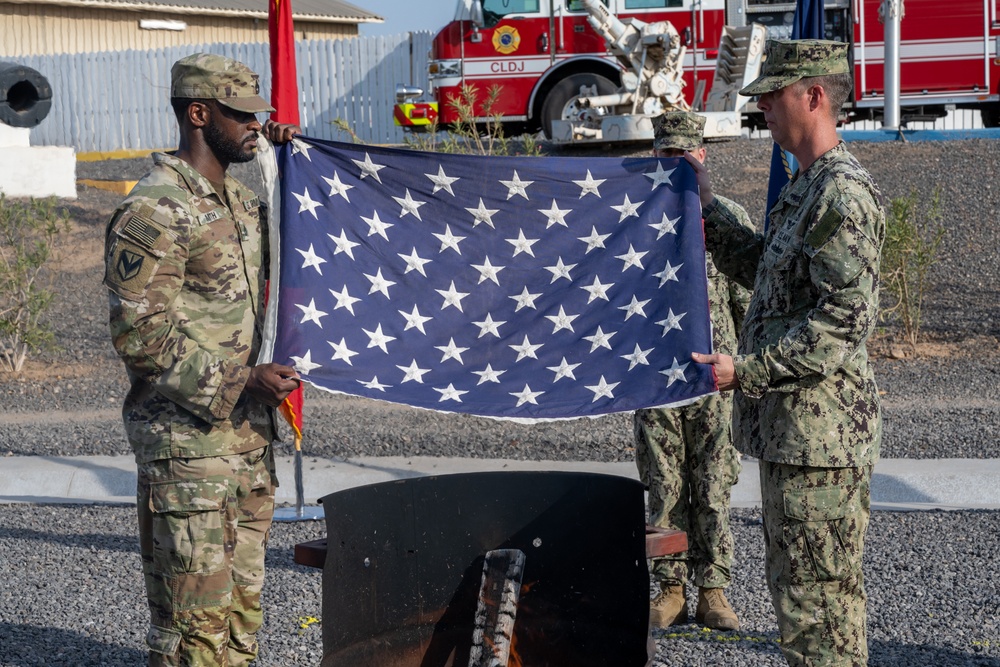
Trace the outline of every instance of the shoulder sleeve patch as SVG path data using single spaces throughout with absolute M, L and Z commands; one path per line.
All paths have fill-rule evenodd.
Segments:
M 807 245 L 814 249 L 819 249 L 836 233 L 846 219 L 850 217 L 850 211 L 846 208 L 842 202 L 837 202 L 827 210 L 820 219 L 818 223 L 809 231 L 804 240 Z
M 137 301 L 143 298 L 153 275 L 159 263 L 174 242 L 177 234 L 163 226 L 164 216 L 158 215 L 151 206 L 144 204 L 126 214 L 116 223 L 107 253 L 104 282 L 106 287 L 124 300 Z

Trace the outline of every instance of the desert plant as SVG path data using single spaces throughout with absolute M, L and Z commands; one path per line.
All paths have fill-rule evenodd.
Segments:
M 537 156 L 541 153 L 540 146 L 533 136 L 525 134 L 520 137 L 520 146 L 505 134 L 502 123 L 503 113 L 493 111 L 502 91 L 502 86 L 494 84 L 488 89 L 482 108 L 486 121 L 477 122 L 475 111 L 480 92 L 474 85 L 464 84 L 459 95 L 450 97 L 446 103 L 455 113 L 459 119 L 447 131 L 443 133 L 435 120 L 426 132 L 408 136 L 406 142 L 410 147 L 420 150 L 449 153 L 489 155 L 520 155 Z
M 897 322 L 901 325 L 903 340 L 914 348 L 918 340 L 922 323 L 922 308 L 927 288 L 927 279 L 931 269 L 939 260 L 939 248 L 947 230 L 942 220 L 940 205 L 940 189 L 933 191 L 929 205 L 922 206 L 915 191 L 906 197 L 896 198 L 890 201 L 886 238 L 881 255 L 881 276 L 883 289 L 889 303 L 882 308 L 881 315 L 884 321 Z
M 0 369 L 16 373 L 20 372 L 30 352 L 52 347 L 54 343 L 54 336 L 51 329 L 42 319 L 55 297 L 50 283 L 45 280 L 45 265 L 51 258 L 60 234 L 69 229 L 68 212 L 57 207 L 54 199 L 9 200 L 0 192 Z

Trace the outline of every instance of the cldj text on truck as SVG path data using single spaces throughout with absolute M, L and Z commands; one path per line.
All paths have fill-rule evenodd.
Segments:
M 582 112 L 575 99 L 582 94 L 605 95 L 618 89 L 623 71 L 610 54 L 605 40 L 590 27 L 582 0 L 459 0 L 456 16 L 434 38 L 429 62 L 430 102 L 413 102 L 410 96 L 397 93 L 396 123 L 417 128 L 434 120 L 447 125 L 458 119 L 448 100 L 461 94 L 463 85 L 475 86 L 478 92 L 477 120 L 488 120 L 481 106 L 491 85 L 501 86 L 501 94 L 490 111 L 502 114 L 504 124 L 518 130 L 543 130 L 551 138 L 553 120 L 574 120 Z M 948 108 L 979 108 L 986 127 L 1000 126 L 1000 58 L 1000 0 L 906 0 L 901 24 L 900 59 L 900 101 L 902 122 L 933 119 L 945 115 Z M 683 61 L 684 97 L 694 110 L 703 110 L 719 57 L 720 38 L 725 26 L 765 25 L 769 37 L 789 39 L 795 4 L 757 0 L 605 0 L 610 12 L 623 19 L 630 17 L 646 22 L 670 21 L 681 36 L 686 52 Z M 825 7 L 825 38 L 850 43 L 855 82 L 853 97 L 845 111 L 845 121 L 881 118 L 884 101 L 884 30 L 880 18 L 882 3 L 875 0 L 829 0 Z M 743 119 L 744 125 L 761 126 L 761 119 L 751 106 Z

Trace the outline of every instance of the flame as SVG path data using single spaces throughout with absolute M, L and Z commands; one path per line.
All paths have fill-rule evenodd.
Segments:
M 517 650 L 518 636 L 516 632 L 512 635 L 511 640 L 507 667 L 523 667 L 523 663 Z

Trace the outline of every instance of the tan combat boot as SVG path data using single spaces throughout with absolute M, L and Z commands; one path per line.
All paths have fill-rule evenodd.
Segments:
M 652 627 L 665 628 L 674 625 L 686 623 L 688 614 L 685 586 L 681 585 L 671 585 L 661 584 L 661 592 L 650 603 L 650 623 Z
M 739 630 L 739 620 L 727 599 L 722 588 L 699 588 L 698 604 L 696 611 L 696 621 L 706 627 L 718 630 Z

